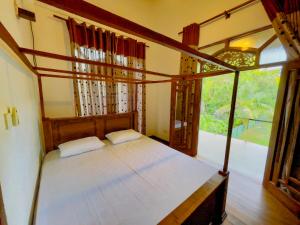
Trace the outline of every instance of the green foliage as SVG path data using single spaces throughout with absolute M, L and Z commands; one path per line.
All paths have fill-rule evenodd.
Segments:
M 235 126 L 247 123 L 248 119 L 254 119 L 272 121 L 279 82 L 280 74 L 281 69 L 277 68 L 273 69 L 264 69 L 241 72 L 240 76 L 235 115 Z M 231 99 L 234 74 L 230 74 L 216 77 L 205 78 L 203 84 L 202 97 L 201 112 L 200 129 L 214 133 L 226 135 L 227 133 L 227 128 Z M 249 139 L 256 143 L 266 144 L 269 138 L 265 136 L 266 132 L 262 129 L 258 129 L 253 133 L 258 132 L 257 135 L 263 137 L 264 141 L 258 138 Z M 247 140 L 247 134 L 241 134 L 241 137 L 245 140 Z M 251 132 L 248 132 L 250 137 Z
M 203 114 L 202 116 L 201 114 L 200 122 L 201 130 L 209 131 L 210 132 L 220 134 L 226 134 L 227 130 L 228 124 L 225 119 L 219 119 L 212 115 L 207 114 Z
M 251 142 L 262 145 L 267 146 L 268 146 L 269 142 L 270 135 L 271 131 L 272 124 L 270 123 L 261 123 L 256 126 L 252 128 L 250 128 L 244 131 L 239 138 L 239 139 Z

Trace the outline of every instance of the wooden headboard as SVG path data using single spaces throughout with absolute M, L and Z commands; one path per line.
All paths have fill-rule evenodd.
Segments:
M 59 144 L 72 140 L 92 136 L 96 136 L 100 139 L 105 139 L 105 135 L 110 132 L 127 129 L 137 129 L 137 112 L 127 113 L 106 115 L 100 116 L 82 117 L 60 118 L 43 118 L 43 127 L 44 135 L 45 149 L 46 153 L 53 150 L 57 149 Z

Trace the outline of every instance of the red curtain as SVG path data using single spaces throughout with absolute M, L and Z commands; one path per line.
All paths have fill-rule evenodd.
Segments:
M 189 46 L 198 46 L 199 44 L 200 28 L 199 24 L 194 23 L 190 25 L 183 28 L 183 34 L 182 43 Z
M 145 43 L 139 42 L 131 38 L 126 38 L 122 36 L 117 36 L 116 33 L 93 26 L 88 26 L 84 23 L 79 24 L 73 18 L 68 18 L 67 25 L 70 36 L 72 56 L 74 57 L 96 61 L 111 64 L 145 70 Z M 80 116 L 87 116 L 120 113 L 124 113 L 134 111 L 138 111 L 138 130 L 145 134 L 145 85 L 139 84 L 135 85 L 131 83 L 112 82 L 108 79 L 103 81 L 74 80 L 74 96 L 77 114 Z M 144 80 L 146 74 L 119 69 L 76 62 L 73 65 L 74 76 L 79 77 L 87 77 L 91 75 L 81 75 L 75 73 L 80 72 L 91 73 L 108 76 Z
M 145 59 L 145 43 L 139 42 L 133 39 L 129 38 L 125 38 L 122 36 L 118 36 L 113 32 L 105 30 L 105 31 L 100 28 L 96 28 L 92 25 L 88 26 L 84 23 L 78 24 L 74 19 L 70 18 L 67 22 L 69 32 L 71 41 L 79 45 L 79 46 L 83 46 L 87 48 L 94 48 L 98 50 L 102 50 L 104 52 L 108 51 L 112 53 L 116 53 L 118 55 L 123 55 L 126 57 L 130 56 L 138 58 Z
M 201 91 L 202 81 L 198 79 L 199 80 L 183 80 L 176 82 L 172 82 L 172 86 L 170 118 L 170 146 L 181 151 L 186 154 L 194 157 L 197 153 L 198 141 L 199 119 L 200 113 Z M 183 36 L 182 43 L 192 48 L 197 49 L 199 42 L 199 30 L 200 32 L 199 24 L 195 23 L 183 28 Z M 180 70 L 180 74 L 196 74 L 199 64 L 198 60 L 183 53 L 181 56 Z
M 279 38 L 284 46 L 287 52 L 290 59 L 296 59 L 300 57 L 300 0 L 262 0 L 262 3 L 277 33 Z

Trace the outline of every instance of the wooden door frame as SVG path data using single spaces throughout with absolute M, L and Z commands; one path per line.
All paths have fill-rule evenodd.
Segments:
M 288 209 L 299 217 L 300 215 L 300 203 L 279 189 L 278 186 L 279 180 L 274 180 L 273 177 L 274 168 L 277 152 L 278 154 L 279 136 L 281 133 L 281 128 L 282 124 L 281 122 L 283 119 L 285 111 L 284 109 L 287 96 L 287 91 L 289 88 L 289 81 L 290 71 L 295 70 L 300 70 L 300 61 L 292 62 L 285 64 L 282 70 L 276 103 L 274 112 L 273 123 L 270 139 L 268 152 L 267 157 L 263 182 L 263 186 L 273 195 L 288 208 Z
M 1 184 L 0 185 L 0 225 L 7 225 L 7 220 L 5 212 L 3 197 L 2 193 Z

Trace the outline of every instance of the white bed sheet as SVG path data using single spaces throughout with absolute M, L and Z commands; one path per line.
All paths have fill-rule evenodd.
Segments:
M 107 140 L 106 146 L 98 150 L 67 158 L 59 158 L 59 151 L 52 151 L 46 156 L 43 166 L 35 221 L 35 225 L 154 225 L 160 221 L 217 172 L 216 169 L 200 161 L 187 156 L 147 137 L 143 137 L 137 140 L 112 146 Z

